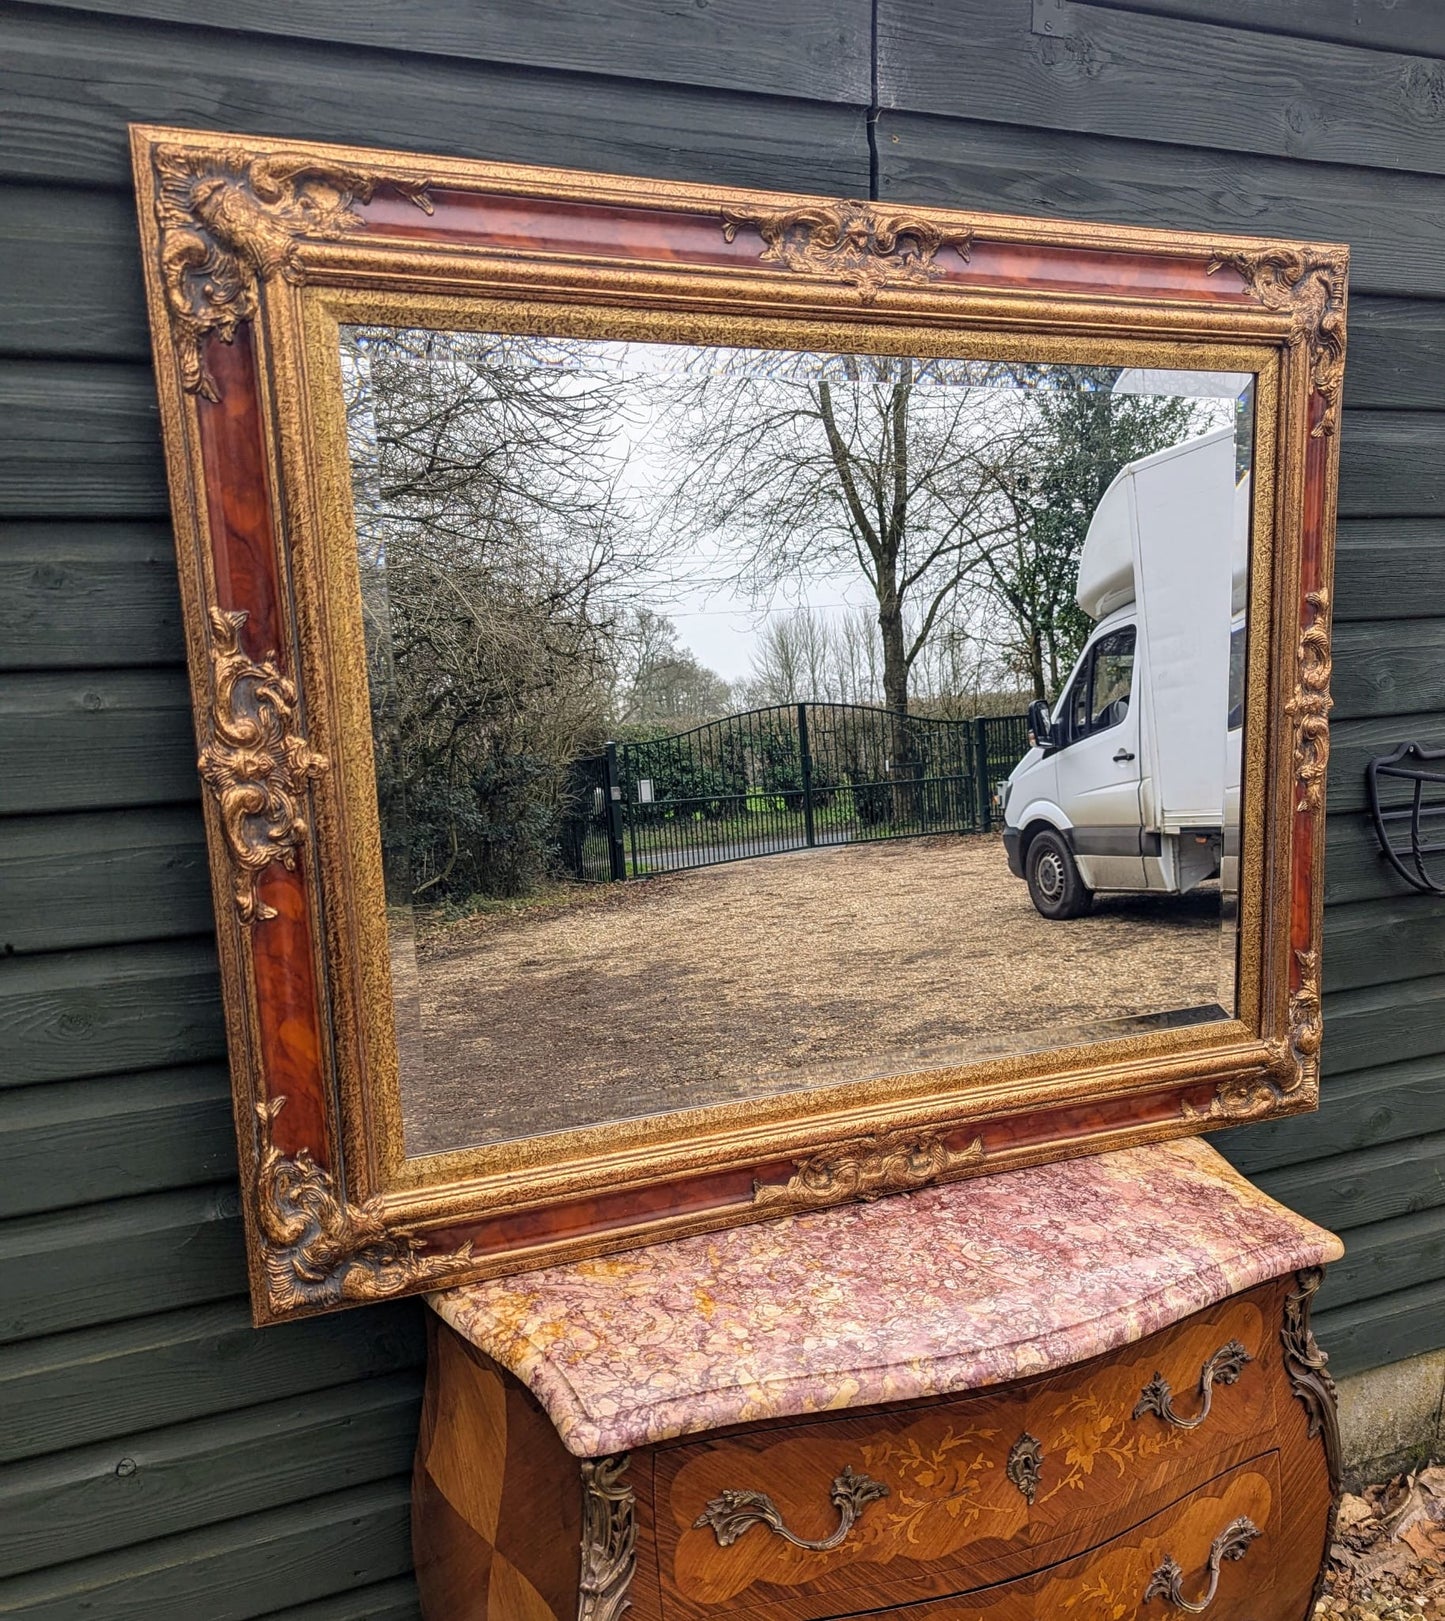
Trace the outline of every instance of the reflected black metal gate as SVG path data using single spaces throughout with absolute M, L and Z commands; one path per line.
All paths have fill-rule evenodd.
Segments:
M 563 854 L 570 872 L 584 880 L 622 879 L 818 846 L 942 833 L 986 831 L 1000 820 L 993 791 L 1028 749 L 1025 716 L 942 720 L 859 705 L 803 703 L 767 707 L 725 717 L 667 737 L 609 744 L 604 753 L 574 762 Z

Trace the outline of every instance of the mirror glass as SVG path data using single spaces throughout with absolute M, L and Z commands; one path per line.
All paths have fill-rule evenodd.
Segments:
M 342 347 L 407 1153 L 418 1155 L 1222 1018 L 1233 1013 L 1252 413 L 1249 375 L 713 348 L 507 334 L 346 327 Z

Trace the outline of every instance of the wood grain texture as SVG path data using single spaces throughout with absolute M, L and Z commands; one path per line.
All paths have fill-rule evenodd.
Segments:
M 421 1366 L 424 1352 L 422 1307 L 418 1301 L 282 1326 L 262 1335 L 252 1329 L 246 1300 L 240 1294 L 223 1302 L 78 1329 L 0 1348 L 0 1461 L 7 1462 L 119 1438 Z
M 0 821 L 0 947 L 19 954 L 204 934 L 212 925 L 204 829 L 197 806 L 188 805 L 106 813 L 87 812 L 58 817 L 13 817 Z
M 193 724 L 184 669 L 49 671 L 12 676 L 0 685 L 0 753 L 7 765 L 0 777 L 0 814 L 103 809 L 182 802 L 199 799 Z
M 1382 6 L 1370 0 L 1099 0 L 1100 4 L 1124 12 L 1143 12 L 1197 22 L 1233 26 L 1308 39 L 1434 57 L 1445 57 L 1445 26 L 1433 0 L 1393 0 Z
M 82 1210 L 13 1219 L 0 1232 L 0 1344 L 229 1297 L 245 1282 L 238 1194 L 226 1183 L 220 1187 L 184 1189 L 87 1206 Z M 115 1265 L 117 1255 L 125 1256 L 124 1268 Z
M 1371 520 L 1357 519 L 1338 524 L 1335 591 L 1335 624 L 1445 617 L 1445 523 L 1438 519 Z
M 528 1390 L 435 1319 L 430 1319 L 427 1387 L 416 1451 L 413 1493 L 413 1540 L 419 1589 L 427 1617 L 474 1621 L 576 1621 L 582 1535 L 582 1464 L 564 1450 L 552 1424 Z
M 59 522 L 0 523 L 0 670 L 46 670 L 183 665 L 184 655 L 174 545 L 169 525 L 160 523 Z
M 131 120 L 678 178 L 866 196 L 869 170 L 864 108 L 653 83 L 643 94 L 629 81 L 540 70 L 518 73 L 499 66 L 254 36 L 242 48 L 226 33 L 7 6 L 0 13 L 0 49 L 7 67 L 0 93 L 0 178 L 108 187 L 128 192 L 131 184 L 126 125 Z
M 459 8 L 442 0 L 415 0 L 401 11 L 382 0 L 362 0 L 339 9 L 323 0 L 286 4 L 270 0 L 46 0 L 51 4 L 118 17 L 182 23 L 263 38 L 285 37 L 487 63 L 599 74 L 654 84 L 671 82 L 810 100 L 868 102 L 871 10 L 868 0 L 795 0 L 783 12 L 763 0 L 710 0 L 708 5 L 659 5 L 653 0 L 582 0 L 566 7 L 532 5 L 526 0 L 495 0 L 484 8 Z
M 1350 1304 L 1338 1309 L 1322 1308 L 1315 1321 L 1316 1336 L 1329 1353 L 1332 1374 L 1340 1378 L 1440 1348 L 1440 1325 L 1445 1309 L 1445 1281 L 1436 1278 L 1407 1290 Z
M 1118 137 L 1154 139 L 1215 150 L 1284 155 L 1307 164 L 1338 163 L 1445 173 L 1445 133 L 1433 115 L 1445 70 L 1428 59 L 1161 17 L 1070 0 L 1063 13 L 1063 37 L 1031 33 L 1029 9 L 974 0 L 880 0 L 878 16 L 878 100 L 885 107 Z
M 89 362 L 11 359 L 0 363 L 0 516 L 23 518 L 93 517 L 163 519 L 169 511 L 153 381 L 148 366 Z
M 0 1071 L 0 1088 L 220 1059 L 225 1055 L 214 946 L 210 937 L 184 940 L 78 952 L 64 952 L 7 961 L 0 977 L 0 1025 L 6 1036 L 6 1063 Z
M 0 1552 L 0 1578 L 110 1550 L 393 1477 L 405 1469 L 414 1443 L 421 1382 L 415 1373 L 403 1373 L 183 1424 L 124 1441 L 74 1449 L 57 1457 L 13 1466 L 0 1473 L 0 1516 L 7 1530 Z
M 96 1201 L 216 1182 L 235 1174 L 235 1145 L 228 1071 L 215 1063 L 22 1087 L 9 1095 L 0 1117 L 0 1218 L 69 1208 Z
M 270 1595 L 301 1602 L 384 1581 L 404 1573 L 409 1566 L 408 1479 L 404 1476 L 353 1490 L 330 1493 L 300 1505 L 289 1505 L 12 1578 L 0 1586 L 0 1613 L 30 1621 L 75 1621 L 77 1602 L 109 1621 L 247 1621 L 271 1610 Z

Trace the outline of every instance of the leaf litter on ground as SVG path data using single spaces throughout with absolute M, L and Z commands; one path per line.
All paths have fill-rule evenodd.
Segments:
M 1328 1563 L 1325 1589 L 1315 1612 L 1315 1621 L 1445 1621 L 1445 1468 L 1433 1464 L 1412 1474 L 1401 1474 L 1343 1497 Z

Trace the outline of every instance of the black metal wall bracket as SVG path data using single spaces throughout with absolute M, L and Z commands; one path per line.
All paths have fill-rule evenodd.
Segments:
M 1439 878 L 1433 876 L 1427 857 L 1445 855 L 1445 764 L 1445 749 L 1431 749 L 1410 741 L 1399 746 L 1392 754 L 1371 759 L 1366 770 L 1369 806 L 1380 848 L 1397 873 L 1417 891 L 1445 896 L 1445 869 Z

